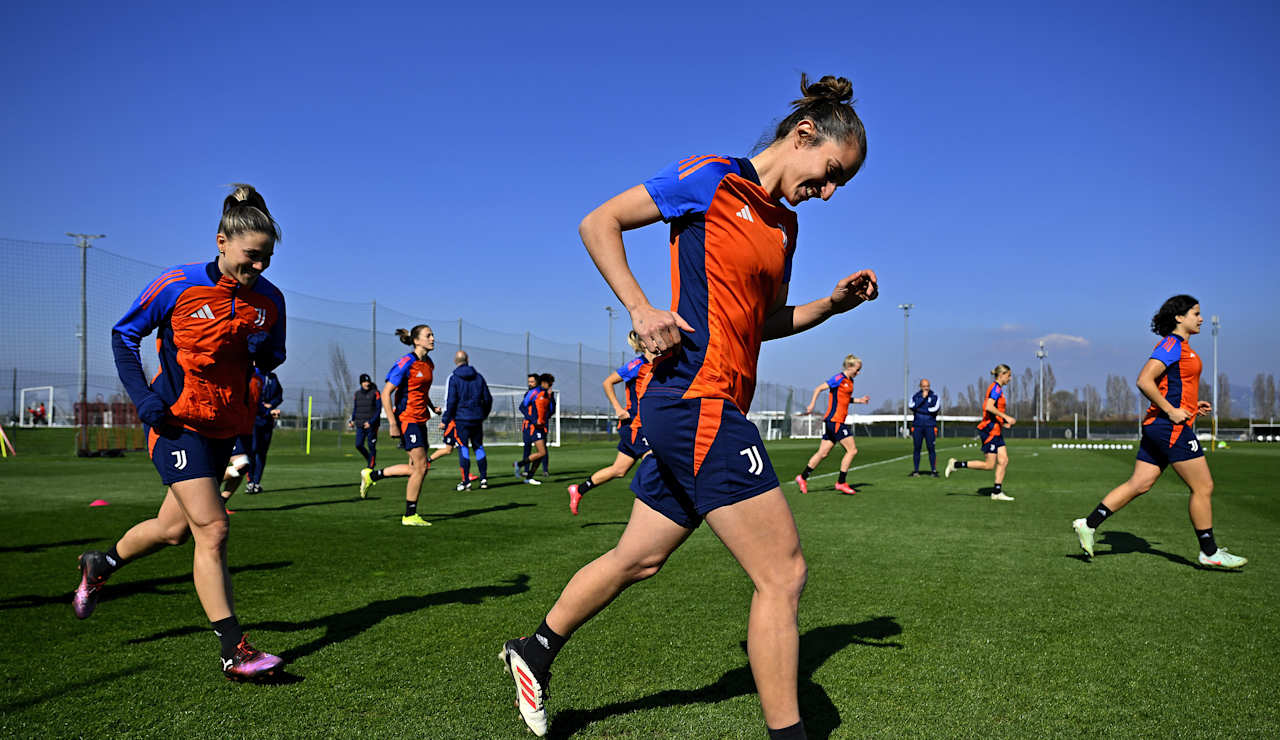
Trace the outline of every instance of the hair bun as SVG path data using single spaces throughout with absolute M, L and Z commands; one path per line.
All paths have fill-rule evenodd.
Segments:
M 795 103 L 820 101 L 849 104 L 853 99 L 853 91 L 851 82 L 847 78 L 828 75 L 815 82 L 810 83 L 806 75 L 801 74 L 801 86 L 804 99 Z

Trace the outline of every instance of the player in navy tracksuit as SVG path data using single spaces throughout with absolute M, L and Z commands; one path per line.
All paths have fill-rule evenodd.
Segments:
M 269 265 L 280 232 L 261 195 L 248 185 L 239 185 L 224 201 L 216 242 L 219 254 L 215 261 L 177 266 L 161 274 L 136 298 L 112 331 L 112 346 L 119 376 L 145 426 L 151 458 L 167 490 L 157 515 L 132 527 L 107 552 L 89 551 L 80 556 L 82 579 L 73 598 L 74 613 L 82 619 L 91 615 L 106 579 L 122 565 L 164 547 L 195 539 L 193 577 L 197 596 L 221 643 L 222 670 L 229 679 L 250 679 L 275 670 L 283 661 L 249 645 L 235 615 L 227 563 L 228 517 L 218 490 L 236 436 L 252 428 L 255 411 L 249 389 L 253 365 L 270 372 L 285 360 L 285 306 L 280 291 L 260 275 Z M 139 350 L 140 341 L 155 330 L 160 370 L 149 382 L 144 375 Z
M 360 387 L 354 395 L 351 417 L 348 422 L 348 427 L 356 430 L 355 447 L 365 460 L 367 468 L 374 468 L 376 460 L 377 431 L 380 423 L 381 405 L 380 394 L 368 374 L 360 374 Z
M 937 432 L 937 419 L 940 409 L 940 398 L 931 389 L 929 379 L 921 379 L 918 393 L 913 395 L 908 408 L 913 411 L 912 433 L 913 443 L 913 471 L 911 477 L 919 476 L 919 468 L 922 442 L 926 443 L 932 476 L 937 478 L 935 441 Z
M 517 476 L 522 475 L 523 464 L 531 454 L 533 444 L 530 431 L 530 405 L 540 390 L 538 373 L 529 373 L 527 379 L 528 389 L 517 408 L 522 416 L 521 428 L 523 448 L 521 458 L 513 463 L 514 471 Z
M 272 372 L 264 373 L 254 370 L 261 379 L 260 397 L 255 416 L 253 432 L 252 465 L 248 474 L 248 482 L 245 493 L 257 494 L 262 492 L 261 481 L 276 422 L 280 412 L 279 408 L 283 401 L 283 391 L 277 376 Z
M 483 423 L 492 409 L 493 398 L 485 380 L 468 362 L 467 352 L 459 350 L 455 355 L 455 369 L 448 380 L 447 401 L 441 423 L 447 428 L 452 427 L 460 457 L 461 479 L 456 490 L 471 490 L 470 465 L 473 448 L 479 474 L 479 488 L 487 489 L 487 458 L 483 443 Z

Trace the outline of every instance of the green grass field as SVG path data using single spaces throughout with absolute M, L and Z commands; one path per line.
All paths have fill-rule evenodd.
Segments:
M 437 467 L 425 486 L 421 510 L 434 527 L 401 527 L 403 481 L 382 482 L 361 502 L 354 486 L 360 461 L 326 437 L 304 458 L 295 437 L 278 434 L 260 496 L 234 498 L 230 555 L 240 617 L 257 645 L 289 659 L 287 681 L 271 686 L 231 684 L 218 672 L 217 645 L 190 585 L 191 545 L 163 551 L 129 565 L 110 580 L 96 614 L 80 623 L 68 606 L 82 549 L 104 549 L 130 525 L 153 514 L 162 496 L 155 472 L 143 455 L 86 461 L 64 454 L 67 444 L 31 432 L 18 439 L 20 457 L 0 462 L 0 621 L 4 642 L 0 652 L 0 735 L 8 737 L 352 737 L 517 738 L 528 735 L 512 703 L 513 689 L 496 656 L 502 640 L 533 631 L 573 571 L 615 543 L 633 500 L 623 481 L 588 494 L 581 517 L 569 516 L 564 486 L 612 460 L 612 447 L 596 443 L 553 450 L 551 485 L 519 485 L 509 472 L 514 448 L 492 448 L 491 490 L 457 493 L 452 463 Z M 809 583 L 801 604 L 801 706 L 811 737 L 1280 737 L 1280 501 L 1275 492 L 1280 446 L 1242 445 L 1212 453 L 1217 540 L 1253 561 L 1240 573 L 1198 568 L 1183 485 L 1170 473 L 1148 494 L 1104 524 L 1092 563 L 1080 557 L 1070 524 L 1131 471 L 1133 451 L 1054 450 L 1044 443 L 1014 441 L 1006 489 L 1018 501 L 998 504 L 979 493 L 991 474 L 962 470 L 949 480 L 907 479 L 909 444 L 865 439 L 849 480 L 862 492 L 854 498 L 829 491 L 834 475 L 816 478 L 807 497 L 785 482 L 809 562 Z M 765 736 L 742 644 L 751 586 L 722 545 L 703 527 L 677 552 L 659 576 L 628 591 L 571 640 L 556 662 L 550 700 L 553 738 L 749 738 Z M 785 440 L 768 446 L 780 475 L 789 481 L 817 443 Z M 941 441 L 942 456 L 976 453 L 950 439 Z M 404 454 L 384 444 L 383 463 L 399 462 Z M 817 474 L 835 472 L 834 455 Z

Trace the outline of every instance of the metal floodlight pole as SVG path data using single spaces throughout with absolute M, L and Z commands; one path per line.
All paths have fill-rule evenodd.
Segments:
M 611 306 L 605 306 L 604 309 L 608 315 L 608 351 L 606 364 L 611 364 L 613 361 L 613 324 L 616 309 Z
M 1036 438 L 1038 439 L 1040 435 L 1039 428 L 1041 419 L 1044 415 L 1045 411 L 1044 384 L 1044 360 L 1047 354 L 1044 348 L 1044 342 L 1040 341 L 1036 356 L 1039 361 L 1039 389 L 1038 396 L 1039 408 L 1036 417 Z
M 77 246 L 81 251 L 81 274 L 80 307 L 81 311 L 80 330 L 79 392 L 81 406 L 82 422 L 81 426 L 82 432 L 81 442 L 87 450 L 87 433 L 88 417 L 87 392 L 87 251 L 92 245 L 92 240 L 105 238 L 105 234 L 89 234 L 66 232 L 66 235 L 77 240 Z
M 908 330 L 909 313 L 914 304 L 906 303 L 899 304 L 898 308 L 904 311 L 904 382 L 903 401 L 902 434 L 904 438 L 907 434 L 909 393 L 909 373 Z
M 1213 399 L 1211 449 L 1216 448 L 1217 442 L 1218 418 L 1218 342 L 1220 324 L 1220 319 L 1218 315 L 1211 316 L 1213 343 L 1213 369 L 1212 392 Z
M 376 317 L 377 307 L 376 300 L 373 300 L 371 310 L 371 364 L 369 372 L 371 376 L 376 378 L 378 371 L 376 357 L 376 339 L 377 335 L 376 322 Z

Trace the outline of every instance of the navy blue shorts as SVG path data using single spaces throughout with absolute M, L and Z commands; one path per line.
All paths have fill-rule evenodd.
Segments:
M 457 426 L 456 422 L 449 422 L 444 428 L 442 434 L 442 440 L 445 445 L 453 447 L 461 446 L 457 434 Z
M 986 454 L 995 454 L 1000 447 L 1006 446 L 1002 434 L 998 433 L 991 433 L 982 429 L 978 429 L 977 433 L 980 439 L 982 452 Z
M 537 441 L 546 440 L 548 435 L 548 428 L 537 426 L 530 426 L 525 435 L 525 444 L 531 444 Z
M 216 481 L 221 481 L 235 445 L 235 438 L 221 439 L 209 439 L 189 430 L 172 430 L 163 435 L 150 428 L 146 428 L 150 455 L 163 483 L 168 486 L 178 482 L 200 478 L 212 478 Z
M 1170 464 L 1203 457 L 1204 452 L 1192 427 L 1185 424 L 1174 426 L 1169 419 L 1156 418 L 1144 427 L 1136 459 L 1156 465 L 1162 470 Z
M 399 446 L 406 451 L 422 447 L 428 446 L 427 427 L 426 423 L 414 422 L 401 423 L 401 430 L 402 432 Z
M 682 527 L 695 529 L 708 512 L 720 507 L 737 503 L 778 487 L 779 483 L 757 428 L 730 402 L 720 399 L 685 399 L 649 394 L 639 401 L 643 430 L 653 452 L 640 463 L 630 488 L 641 501 Z
M 620 440 L 617 446 L 617 451 L 623 454 L 638 460 L 651 450 L 643 430 L 639 427 L 633 429 L 629 421 L 623 423 L 619 429 Z
M 455 438 L 459 447 L 466 447 L 479 448 L 483 447 L 483 422 L 461 421 L 455 421 Z
M 842 424 L 830 421 L 824 422 L 824 430 L 822 435 L 822 439 L 827 441 L 838 442 L 844 438 L 852 436 L 851 426 L 847 424 Z

